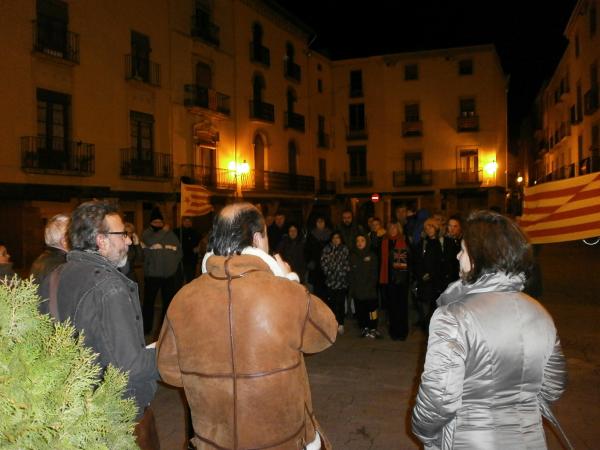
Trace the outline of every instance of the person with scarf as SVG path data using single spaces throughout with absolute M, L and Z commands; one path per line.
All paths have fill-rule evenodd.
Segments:
M 327 287 L 325 283 L 325 277 L 320 263 L 323 250 L 329 241 L 331 236 L 331 230 L 326 226 L 326 222 L 324 218 L 320 216 L 316 218 L 315 225 L 308 236 L 305 249 L 308 274 L 308 282 L 312 288 L 312 293 L 319 298 L 325 300 L 327 297 Z
M 348 289 L 348 277 L 350 270 L 349 251 L 344 243 L 340 232 L 336 232 L 332 233 L 330 242 L 324 249 L 321 258 L 320 264 L 325 276 L 325 280 L 328 291 L 328 305 L 335 314 L 338 325 L 338 334 L 344 334 L 345 302 Z
M 468 218 L 458 258 L 460 265 L 461 279 L 451 284 L 437 300 L 439 306 L 431 320 L 426 358 L 412 419 L 412 431 L 428 449 L 547 449 L 541 414 L 562 432 L 548 404 L 557 400 L 564 391 L 566 382 L 566 366 L 557 332 L 551 316 L 537 301 L 522 292 L 532 261 L 531 247 L 523 233 L 513 221 L 493 211 L 477 211 Z
M 383 239 L 381 247 L 381 261 L 379 281 L 383 288 L 385 302 L 388 306 L 389 326 L 389 335 L 392 340 L 405 340 L 408 334 L 408 289 L 409 283 L 408 260 L 408 247 L 403 235 L 401 226 L 397 223 L 389 223 L 387 234 Z
M 351 253 L 350 260 L 351 269 L 350 276 L 350 284 L 349 295 L 355 300 L 357 312 L 357 318 L 362 337 L 375 338 L 378 336 L 377 328 L 378 322 L 377 307 L 378 309 L 378 294 L 377 290 L 378 278 L 378 259 L 375 253 L 371 251 L 367 244 L 367 237 L 363 234 L 359 234 L 356 238 L 355 247 Z

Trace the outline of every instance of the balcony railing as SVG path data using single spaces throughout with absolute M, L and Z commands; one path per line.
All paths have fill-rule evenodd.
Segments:
M 198 38 L 210 44 L 218 47 L 220 45 L 219 34 L 220 28 L 215 24 L 209 21 L 205 20 L 204 16 L 191 15 L 191 36 L 194 38 Z
M 591 156 L 581 160 L 579 164 L 579 175 L 583 175 L 591 173 L 600 171 L 600 148 L 596 147 L 592 147 L 590 150 Z
M 464 171 L 457 168 L 456 175 L 456 185 L 480 184 L 482 183 L 482 170 L 474 171 Z
M 305 132 L 305 119 L 303 115 L 289 111 L 285 111 L 285 127 L 293 129 L 301 132 Z
M 344 187 L 371 187 L 373 183 L 372 178 L 372 172 L 368 172 L 364 174 L 358 175 L 354 175 L 344 172 Z
M 147 58 L 129 54 L 125 55 L 125 76 L 127 80 L 136 80 L 155 86 L 160 86 L 161 80 L 161 69 L 160 65 L 152 61 Z
M 68 31 L 65 23 L 58 21 L 33 21 L 33 50 L 39 52 L 55 57 L 78 64 L 80 61 L 79 34 Z
M 591 115 L 595 113 L 598 109 L 599 105 L 599 90 L 597 86 L 596 86 L 586 92 L 584 96 L 584 115 Z
M 172 178 L 172 158 L 171 154 L 151 152 L 135 148 L 125 148 L 121 150 L 121 177 L 127 178 L 150 179 L 168 179 Z
M 278 192 L 290 192 L 315 193 L 315 182 L 314 177 L 294 174 L 266 171 L 251 170 L 249 173 L 238 176 L 243 190 Z
M 319 131 L 317 134 L 317 146 L 320 148 L 330 148 L 330 139 L 329 134 Z
M 334 195 L 336 192 L 336 185 L 335 181 L 322 180 L 318 180 L 318 194 L 327 195 Z
M 457 128 L 458 132 L 462 132 L 479 131 L 479 117 L 474 115 L 472 116 L 459 116 L 457 119 Z
M 394 171 L 392 175 L 393 179 L 393 186 L 396 187 L 419 186 L 428 186 L 432 185 L 432 170 L 424 170 L 419 172 L 407 171 Z
M 346 139 L 349 140 L 363 140 L 368 139 L 368 138 L 367 124 L 365 120 L 363 128 L 359 128 L 347 127 L 346 132 Z
M 301 81 L 301 67 L 297 64 L 291 61 L 287 60 L 284 63 L 284 76 L 289 79 L 299 82 Z
M 230 116 L 230 97 L 224 94 L 203 86 L 186 84 L 184 87 L 184 103 L 187 108 L 202 108 L 217 112 Z
M 41 136 L 27 136 L 21 138 L 21 167 L 24 172 L 65 175 L 84 176 L 89 176 L 94 174 L 95 170 L 95 145 L 78 141 L 71 141 L 60 138 Z
M 423 135 L 423 122 L 419 120 L 417 121 L 406 121 L 402 123 L 402 135 L 405 137 L 414 137 Z
M 198 165 L 193 165 L 181 165 L 181 172 L 189 178 L 191 183 L 196 184 L 215 189 L 232 190 L 236 190 L 236 181 L 234 172 L 227 169 Z
M 266 66 L 270 66 L 270 50 L 266 47 L 262 46 L 262 45 L 251 42 L 250 45 L 250 60 L 257 63 L 262 64 Z
M 275 118 L 274 105 L 257 100 L 249 100 L 250 112 L 250 118 L 253 119 L 273 123 Z

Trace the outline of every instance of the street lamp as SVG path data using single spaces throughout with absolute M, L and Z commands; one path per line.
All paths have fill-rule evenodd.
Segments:
M 493 161 L 485 165 L 484 168 L 485 172 L 491 177 L 495 175 L 498 168 L 498 165 L 494 159 Z

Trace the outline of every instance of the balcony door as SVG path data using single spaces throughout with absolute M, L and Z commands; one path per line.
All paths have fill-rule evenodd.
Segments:
M 478 174 L 479 170 L 478 165 L 478 151 L 474 149 L 472 150 L 461 150 L 459 156 L 459 182 L 478 182 Z
M 150 40 L 148 36 L 132 30 L 131 35 L 131 42 L 132 74 L 131 72 L 132 77 L 147 82 L 150 80 L 150 52 L 151 54 Z
M 62 169 L 63 163 L 67 162 L 68 158 L 70 134 L 70 111 L 71 99 L 69 95 L 37 88 L 37 149 L 40 167 Z
M 265 147 L 263 139 L 260 135 L 257 134 L 254 139 L 254 150 L 255 184 L 255 188 L 260 189 L 264 188 L 264 167 Z
M 199 179 L 202 185 L 211 186 L 216 186 L 216 147 L 207 143 L 201 143 L 196 145 L 196 157 L 197 165 L 196 169 L 197 173 L 195 177 Z
M 421 184 L 422 180 L 422 172 L 423 168 L 422 157 L 422 152 L 410 152 L 405 154 L 405 169 L 406 185 L 417 185 Z
M 154 172 L 154 158 L 153 133 L 154 119 L 152 115 L 135 111 L 130 111 L 130 120 L 131 158 L 132 170 L 140 175 L 146 175 L 151 176 Z
M 67 50 L 68 12 L 68 3 L 58 0 L 37 0 L 36 5 L 37 27 L 37 40 L 36 45 L 41 49 L 60 56 L 64 56 Z

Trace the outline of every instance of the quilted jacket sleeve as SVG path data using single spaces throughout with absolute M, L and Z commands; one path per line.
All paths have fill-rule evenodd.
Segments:
M 179 363 L 176 339 L 171 324 L 167 315 L 164 320 L 160 335 L 156 346 L 158 370 L 163 381 L 173 386 L 182 387 L 183 383 Z
M 559 337 L 557 335 L 554 346 L 553 351 L 544 369 L 543 380 L 541 388 L 540 395 L 546 402 L 553 402 L 559 399 L 565 389 L 567 380 L 566 365 L 565 358 L 562 351 Z
M 454 312 L 445 307 L 441 307 L 436 310 L 431 320 L 428 346 L 423 374 L 412 416 L 412 425 L 413 433 L 428 447 L 435 445 L 440 447 L 442 436 L 442 428 L 453 419 L 457 410 L 461 406 L 467 349 L 464 329 L 459 322 Z

